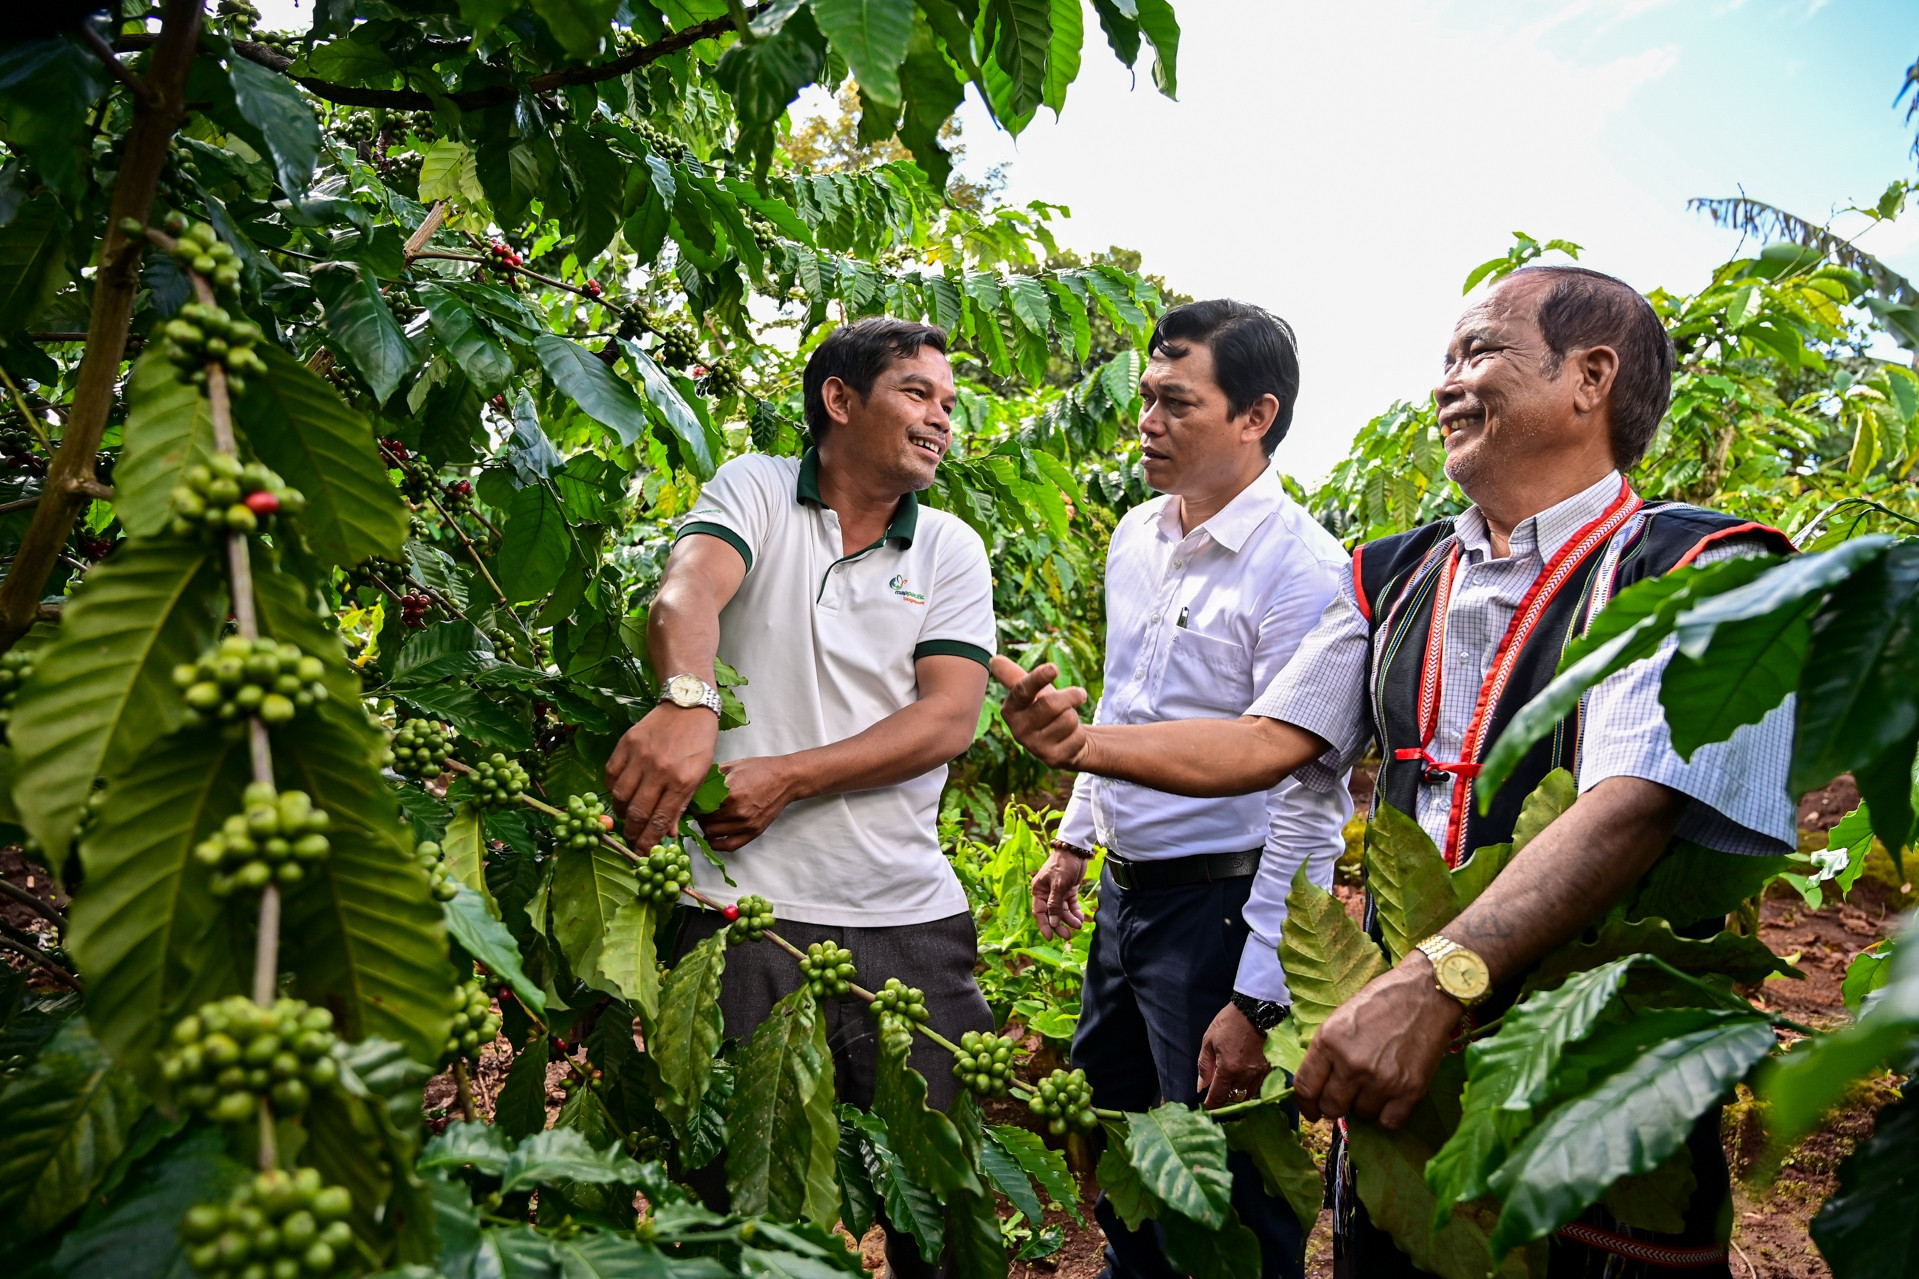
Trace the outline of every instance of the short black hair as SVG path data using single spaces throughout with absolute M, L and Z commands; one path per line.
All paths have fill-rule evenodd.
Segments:
M 1676 361 L 1674 343 L 1648 300 L 1624 281 L 1588 268 L 1558 264 L 1524 267 L 1507 278 L 1547 276 L 1535 319 L 1549 351 L 1540 371 L 1555 379 L 1568 352 L 1602 346 L 1614 349 L 1619 361 L 1611 398 L 1611 441 L 1616 465 L 1624 472 L 1636 464 L 1647 450 L 1668 407 Z
M 816 444 L 833 425 L 822 400 L 825 381 L 837 377 L 864 399 L 869 395 L 876 380 L 895 360 L 911 359 L 927 346 L 946 353 L 947 334 L 936 326 L 877 315 L 842 325 L 827 336 L 810 356 L 803 376 L 804 410 L 808 433 Z
M 1230 416 L 1237 419 L 1268 393 L 1274 395 L 1280 407 L 1262 440 L 1263 451 L 1270 457 L 1290 428 L 1299 387 L 1299 370 L 1295 334 L 1285 321 L 1261 307 L 1229 299 L 1207 299 L 1174 306 L 1159 317 L 1148 343 L 1148 355 L 1163 353 L 1174 360 L 1185 356 L 1190 342 L 1204 342 L 1213 353 L 1216 380 L 1227 397 Z

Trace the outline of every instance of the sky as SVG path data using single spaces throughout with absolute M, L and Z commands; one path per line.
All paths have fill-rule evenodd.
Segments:
M 1688 197 L 1750 194 L 1850 235 L 1863 221 L 1843 209 L 1873 202 L 1892 179 L 1919 176 L 1910 152 L 1914 132 L 1892 100 L 1919 48 L 1919 2 L 1896 0 L 1383 0 L 1336 4 L 1283 0 L 1174 0 L 1182 28 L 1178 102 L 1154 91 L 1147 52 L 1134 73 L 1111 57 L 1089 7 L 1084 65 L 1058 120 L 1045 110 L 1016 140 L 997 129 L 972 95 L 961 109 L 969 174 L 1007 162 L 1010 201 L 1049 200 L 1072 208 L 1058 238 L 1083 251 L 1117 244 L 1142 251 L 1146 268 L 1188 295 L 1238 297 L 1270 307 L 1292 322 L 1300 338 L 1303 389 L 1277 465 L 1310 484 L 1339 461 L 1355 431 L 1397 399 L 1427 396 L 1471 267 L 1506 250 L 1514 230 L 1583 244 L 1581 261 L 1644 288 L 1695 291 L 1740 240 L 1685 208 Z M 1871 229 L 1859 243 L 1908 275 L 1919 276 L 1919 196 L 1904 221 Z M 305 26 L 311 1 L 262 0 L 266 27 Z M 824 96 L 812 91 L 794 107 L 795 119 L 819 108 Z

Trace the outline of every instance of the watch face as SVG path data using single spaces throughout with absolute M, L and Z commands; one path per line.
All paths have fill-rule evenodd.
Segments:
M 668 698 L 680 707 L 689 708 L 702 705 L 705 698 L 705 683 L 696 676 L 687 673 L 673 677 L 667 684 L 666 691 Z
M 1489 975 L 1483 960 L 1470 952 L 1455 951 L 1443 957 L 1437 967 L 1436 976 L 1441 987 L 1448 993 L 1462 1000 L 1474 1000 L 1485 994 L 1489 985 Z

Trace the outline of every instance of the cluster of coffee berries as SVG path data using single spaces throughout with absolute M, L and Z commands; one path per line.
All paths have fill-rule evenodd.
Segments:
M 614 819 L 606 811 L 597 793 L 589 792 L 584 795 L 571 795 L 567 797 L 565 814 L 554 819 L 554 831 L 556 847 L 563 849 L 589 850 L 597 844 L 600 838 L 613 829 Z
M 217 11 L 219 17 L 226 20 L 236 38 L 245 38 L 261 17 L 260 10 L 247 0 L 219 0 Z
M 805 957 L 799 961 L 800 970 L 815 998 L 842 997 L 848 994 L 856 971 L 851 952 L 831 941 L 811 943 L 807 948 Z
M 907 986 L 898 979 L 889 977 L 881 988 L 875 992 L 875 997 L 868 1010 L 875 1016 L 896 1015 L 916 1024 L 925 1024 L 928 1019 L 924 994 L 920 989 Z
M 276 515 L 283 512 L 293 514 L 305 509 L 305 496 L 289 486 L 275 473 L 258 462 L 243 464 L 227 453 L 214 453 L 205 464 L 190 465 L 183 474 L 183 483 L 172 490 L 172 517 L 169 528 L 173 535 L 183 537 L 199 532 L 212 535 L 234 532 L 246 534 L 271 530 Z
M 698 358 L 697 338 L 690 331 L 672 326 L 656 325 L 652 326 L 660 341 L 653 354 L 660 364 L 680 369 L 692 363 Z
M 369 588 L 377 591 L 384 580 L 404 581 L 408 570 L 406 565 L 397 561 L 375 556 L 366 559 L 345 570 L 348 585 L 357 591 L 362 588 Z
M 359 111 L 343 112 L 336 125 L 336 131 L 343 140 L 357 144 L 370 145 L 377 139 L 379 127 L 372 113 Z
M 399 598 L 399 602 L 402 624 L 409 629 L 423 629 L 427 626 L 426 616 L 433 604 L 430 597 L 417 592 L 409 592 Z
M 724 398 L 739 391 L 741 384 L 738 372 L 730 361 L 722 359 L 715 361 L 698 381 L 697 386 L 701 393 L 713 398 Z
M 304 1167 L 294 1172 L 272 1169 L 239 1181 L 223 1204 L 198 1204 L 187 1211 L 181 1229 L 190 1266 L 207 1279 L 326 1279 L 352 1271 L 352 1229 L 344 1219 L 352 1209 L 351 1194 L 342 1186 L 325 1186 L 317 1170 Z
M 460 479 L 448 483 L 442 488 L 441 501 L 449 512 L 462 512 L 470 510 L 473 504 L 474 490 L 471 481 Z
M 780 246 L 781 239 L 777 230 L 768 220 L 755 216 L 751 216 L 746 219 L 749 234 L 754 243 L 764 252 L 771 252 Z
M 10 723 L 11 715 L 20 688 L 33 672 L 35 661 L 33 652 L 12 649 L 0 656 L 0 734 L 4 734 L 5 727 Z
M 489 247 L 489 253 L 497 265 L 503 267 L 524 267 L 525 258 L 504 241 L 494 241 Z
M 12 471 L 26 471 L 38 474 L 44 473 L 47 467 L 47 460 L 35 451 L 36 438 L 31 432 L 16 428 L 0 429 L 0 459 L 4 459 L 5 469 Z
M 278 792 L 268 783 L 256 782 L 249 785 L 243 795 L 244 811 L 227 818 L 220 831 L 197 844 L 192 852 L 197 861 L 215 871 L 210 888 L 218 896 L 226 896 L 238 889 L 259 889 L 273 881 L 288 886 L 304 879 L 306 864 L 322 861 L 331 849 L 325 832 L 331 825 L 328 813 L 314 808 L 308 793 L 301 791 Z
M 226 370 L 228 390 L 234 395 L 244 395 L 247 375 L 266 373 L 266 365 L 254 348 L 265 333 L 255 321 L 233 318 L 224 307 L 193 302 L 182 306 L 177 316 L 158 327 L 158 333 L 164 340 L 161 351 L 187 381 L 196 386 L 205 386 L 208 380 L 208 364 L 219 364 Z
M 375 160 L 375 168 L 381 179 L 391 185 L 406 187 L 416 186 L 423 166 L 423 155 L 415 151 L 389 152 Z
M 641 899 L 669 904 L 676 901 L 683 887 L 691 883 L 691 861 L 683 847 L 678 845 L 658 844 L 635 866 L 639 885 L 638 895 Z
M 254 41 L 285 57 L 294 58 L 300 56 L 302 36 L 293 32 L 272 31 L 260 32 L 256 31 L 253 37 Z
M 237 289 L 240 277 L 239 259 L 233 247 L 221 241 L 212 225 L 204 221 L 192 222 L 177 211 L 166 216 L 164 228 L 177 239 L 169 253 L 180 266 L 205 278 L 220 292 L 230 292 Z M 144 234 L 144 229 L 135 230 L 122 226 L 128 235 Z
M 1006 1097 L 1014 1073 L 1013 1054 L 1015 1045 L 1012 1040 L 999 1035 L 968 1031 L 960 1039 L 960 1051 L 955 1057 L 954 1074 L 972 1093 L 982 1097 Z
M 515 806 L 530 784 L 528 773 L 517 761 L 510 759 L 502 753 L 496 752 L 474 764 L 469 780 L 481 803 L 488 808 L 498 810 Z
M 597 279 L 589 279 L 584 287 L 587 294 L 594 299 L 601 299 L 605 293 L 603 287 Z
M 398 725 L 393 739 L 394 769 L 403 776 L 430 779 L 442 775 L 442 766 L 451 754 L 451 732 L 443 722 L 425 719 L 408 719 Z
M 398 440 L 384 439 L 380 441 L 381 450 L 388 455 L 389 466 L 401 472 L 400 489 L 409 498 L 418 503 L 438 485 L 437 469 L 424 457 L 410 450 Z
M 470 978 L 456 987 L 452 999 L 453 1014 L 451 1030 L 443 1050 L 443 1057 L 449 1061 L 456 1057 L 476 1055 L 483 1045 L 492 1042 L 499 1032 L 501 1023 L 500 1015 L 493 1010 L 491 998 L 485 986 L 477 978 Z
M 431 110 L 421 110 L 402 115 L 397 113 L 388 116 L 388 126 L 396 131 L 407 130 L 423 141 L 432 141 L 436 136 L 436 118 Z
M 262 638 L 250 641 L 240 636 L 229 636 L 199 658 L 197 664 L 180 664 L 173 669 L 173 683 L 184 691 L 187 726 L 198 727 L 211 721 L 232 722 L 248 714 L 257 714 L 264 723 L 275 725 L 289 722 L 297 713 L 327 700 L 329 693 L 322 681 L 325 670 L 322 660 L 304 653 L 295 645 Z
M 239 994 L 206 1004 L 176 1024 L 160 1060 L 161 1072 L 181 1105 L 202 1112 L 221 1123 L 241 1124 L 257 1116 L 257 1098 L 265 1097 L 276 1114 L 293 1115 L 304 1112 L 314 1089 L 328 1087 L 338 1078 L 338 1066 L 332 1055 L 337 1042 L 330 1010 L 283 997 L 268 1009 Z
M 760 941 L 776 922 L 772 905 L 766 898 L 758 895 L 747 895 L 740 898 L 737 903 L 723 908 L 722 915 L 728 922 L 728 945 L 737 945 L 749 941 Z
M 663 158 L 670 159 L 681 158 L 686 147 L 680 140 L 647 121 L 640 121 L 633 129 L 652 151 Z
M 1056 1070 L 1038 1084 L 1028 1104 L 1033 1114 L 1049 1120 L 1048 1130 L 1055 1135 L 1062 1135 L 1070 1127 L 1089 1130 L 1097 1126 L 1098 1120 L 1092 1105 L 1092 1091 L 1083 1070 Z
M 441 845 L 433 841 L 421 841 L 415 848 L 416 863 L 428 874 L 431 894 L 436 901 L 450 901 L 458 895 L 460 884 L 452 875 L 445 863 Z

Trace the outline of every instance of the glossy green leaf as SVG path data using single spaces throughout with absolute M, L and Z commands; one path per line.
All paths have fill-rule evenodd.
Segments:
M 1759 722 L 1797 688 L 1810 638 L 1810 614 L 1817 598 L 1735 625 L 1720 625 L 1697 657 L 1687 650 L 1683 628 L 1681 644 L 1662 677 L 1660 695 L 1674 750 L 1688 761 L 1701 746 L 1728 739 L 1739 727 Z
M 312 286 L 325 308 L 323 319 L 328 334 L 349 365 L 361 375 L 378 402 L 385 403 L 417 364 L 417 353 L 382 298 L 377 280 L 371 271 L 357 263 L 334 262 L 318 266 L 309 274 Z
M 986 0 L 981 13 L 988 63 L 988 82 L 993 91 L 993 104 L 1003 123 L 1014 133 L 1043 100 L 1046 84 L 1046 65 L 1052 39 L 1050 0 Z
M 1836 1279 L 1896 1279 L 1919 1272 L 1919 1164 L 1912 1156 L 1919 1143 L 1919 1096 L 1909 1092 L 1902 1100 L 1881 1110 L 1877 1116 L 1874 1135 L 1838 1167 L 1839 1186 L 1810 1223 L 1810 1233 Z
M 941 1204 L 926 1187 L 913 1180 L 892 1145 L 883 1120 L 875 1114 L 848 1109 L 844 1112 L 858 1132 L 867 1175 L 880 1196 L 890 1221 L 913 1236 L 922 1256 L 939 1256 L 944 1249 L 945 1221 Z
M 1771 975 L 1804 976 L 1756 937 L 1725 930 L 1706 940 L 1678 936 L 1666 919 L 1651 918 L 1634 921 L 1608 919 L 1589 942 L 1583 935 L 1547 955 L 1527 977 L 1526 989 L 1549 989 L 1559 984 L 1569 973 L 1593 968 L 1631 954 L 1651 954 L 1684 972 L 1694 974 L 1720 973 L 1739 983 L 1757 984 Z
M 287 894 L 283 910 L 284 935 L 301 939 L 298 946 L 283 949 L 282 964 L 295 974 L 294 990 L 303 999 L 332 1006 L 343 1033 L 352 1038 L 377 1037 L 398 1042 L 423 1063 L 438 1060 L 449 1027 L 453 972 L 446 961 L 444 913 L 430 895 L 425 874 L 412 858 L 413 837 L 398 819 L 397 807 L 374 768 L 386 745 L 359 710 L 328 701 L 296 734 L 284 735 L 274 746 L 282 786 L 308 791 L 315 806 L 329 813 L 331 851 L 303 887 Z
M 984 1130 L 988 1142 L 1002 1149 L 1037 1186 L 1049 1201 L 1065 1209 L 1078 1222 L 1083 1223 L 1078 1204 L 1078 1185 L 1060 1152 L 1047 1146 L 1038 1134 L 1029 1129 L 1012 1125 L 991 1125 Z M 1029 1215 L 1031 1220 L 1038 1221 L 1040 1217 Z
M 573 849 L 561 851 L 556 858 L 551 897 L 555 937 L 576 976 L 591 980 L 597 976 L 602 949 L 621 907 L 635 899 L 639 887 L 629 862 L 613 851 L 598 844 L 588 851 Z
M 836 1218 L 840 1199 L 833 1175 L 840 1130 L 834 1106 L 833 1065 L 823 1018 L 805 987 L 777 1002 L 767 1019 L 757 1027 L 741 1056 L 727 1123 L 727 1185 L 733 1211 L 786 1219 L 803 1217 L 829 1227 Z
M 1696 1029 L 1665 1038 L 1585 1092 L 1556 1108 L 1523 1140 L 1490 1181 L 1505 1203 L 1490 1244 L 1495 1256 L 1549 1233 L 1594 1202 L 1619 1178 L 1649 1172 L 1664 1162 L 1684 1142 L 1695 1121 L 1775 1046 L 1773 1028 L 1762 1018 L 1699 1009 L 1692 1014 Z M 1603 1044 L 1569 1053 L 1604 1052 Z
M 1919 547 L 1905 541 L 1873 557 L 1870 546 L 1846 559 L 1831 561 L 1834 570 L 1819 579 L 1829 582 L 1841 568 L 1851 571 L 1813 622 L 1813 637 L 1799 691 L 1792 785 L 1795 794 L 1822 785 L 1842 771 L 1861 768 L 1910 737 L 1919 726 L 1919 646 L 1912 643 L 1912 629 L 1919 624 Z M 1909 803 L 1903 803 L 1904 827 L 1886 841 L 1889 847 L 1902 842 L 1911 821 Z M 1835 558 L 1876 539 L 1859 539 L 1823 555 Z M 1895 813 L 1875 814 L 1875 828 Z
M 467 802 L 457 806 L 440 842 L 442 857 L 449 875 L 457 882 L 472 890 L 495 917 L 499 913 L 485 884 L 485 864 L 486 844 L 484 828 L 484 811 L 477 803 Z
M 421 1169 L 469 1167 L 487 1175 L 497 1177 L 502 1173 L 511 1150 L 510 1135 L 498 1127 L 478 1120 L 470 1122 L 455 1120 L 427 1143 L 419 1160 Z
M 247 989 L 252 961 L 222 902 L 210 893 L 208 872 L 192 860 L 191 849 L 241 806 L 241 794 L 250 778 L 245 745 L 225 742 L 219 733 L 194 733 L 153 745 L 114 785 L 113 798 L 79 849 L 87 889 L 73 901 L 68 945 L 88 983 L 89 1018 L 96 1034 L 111 1053 L 142 1077 L 148 1077 L 154 1052 L 171 1021 L 204 1001 Z
M 677 440 L 685 454 L 690 468 L 702 479 L 711 479 L 715 464 L 704 426 L 674 384 L 652 359 L 633 342 L 625 341 L 622 348 L 641 377 L 644 395 L 652 411 Z
M 1044 1221 L 1044 1207 L 1035 1191 L 1034 1184 L 1011 1154 L 1002 1146 L 992 1141 L 986 1141 L 979 1151 L 979 1166 L 995 1190 L 1006 1197 L 1009 1204 L 1030 1222 Z
M 312 110 L 288 78 L 237 55 L 226 60 L 236 106 L 240 113 L 264 141 L 281 188 L 296 199 L 305 193 L 315 174 L 322 149 L 319 127 Z
M 489 397 L 503 391 L 514 368 L 511 358 L 500 341 L 477 316 L 465 300 L 439 285 L 423 284 L 415 290 L 420 303 L 427 308 L 431 331 L 460 370 L 465 373 L 481 396 Z M 422 185 L 426 181 L 423 168 Z
M 1532 1273 L 1522 1257 L 1510 1257 L 1495 1268 L 1489 1257 L 1487 1225 L 1461 1206 L 1445 1214 L 1441 1228 L 1434 1230 L 1435 1200 L 1424 1179 L 1431 1148 L 1410 1130 L 1388 1131 L 1370 1122 L 1351 1122 L 1346 1133 L 1359 1197 L 1375 1226 L 1391 1235 L 1394 1244 L 1422 1269 L 1446 1279 L 1485 1279 L 1490 1272 L 1498 1279 L 1525 1279 Z
M 1392 959 L 1400 960 L 1420 942 L 1436 933 L 1458 913 L 1459 906 L 1453 893 L 1446 863 L 1431 839 L 1415 820 L 1389 805 L 1381 803 L 1367 827 L 1365 861 L 1368 886 L 1373 895 L 1379 924 Z
M 1153 77 L 1155 85 L 1163 95 L 1169 98 L 1177 98 L 1177 59 L 1180 36 L 1180 28 L 1169 0 L 1136 0 L 1140 29 L 1156 50 Z
M 765 135 L 781 118 L 803 88 L 816 80 L 826 67 L 828 48 L 809 8 L 802 7 L 792 12 L 774 33 L 756 41 L 735 43 L 722 57 L 715 70 L 715 81 L 732 96 L 738 118 L 748 134 Z M 636 237 L 631 220 L 623 232 L 637 252 L 649 259 L 644 245 L 649 236 Z M 664 200 L 649 200 L 642 210 L 660 210 L 659 219 L 664 223 Z
M 543 1130 L 546 1124 L 546 1078 L 549 1061 L 548 1039 L 544 1033 L 538 1033 L 517 1051 L 496 1102 L 495 1121 L 502 1132 L 511 1137 L 522 1138 Z
M 635 897 L 620 905 L 609 924 L 597 963 L 600 976 L 646 1017 L 651 1018 L 658 1014 L 660 984 L 655 943 L 656 922 L 653 902 Z
M 1096 1175 L 1103 1192 L 1128 1229 L 1138 1230 L 1144 1222 L 1155 1218 L 1165 1211 L 1164 1206 L 1146 1186 L 1140 1174 L 1133 1166 L 1127 1156 L 1117 1128 L 1109 1123 L 1107 1127 L 1108 1143 L 1097 1164 Z
M 67 220 L 53 196 L 45 192 L 24 203 L 10 222 L 0 226 L 0 314 L 6 317 L 7 328 L 24 328 L 36 320 L 69 278 L 66 257 Z
M 535 349 L 548 375 L 564 394 L 575 401 L 584 413 L 612 431 L 622 445 L 632 445 L 646 430 L 645 408 L 633 388 L 617 376 L 605 362 L 579 344 L 546 332 L 535 338 Z
M 545 22 L 555 37 L 575 58 L 588 59 L 597 53 L 603 40 L 611 41 L 612 33 L 610 25 L 618 7 L 618 0 L 532 0 L 532 8 Z
M 864 94 L 885 107 L 898 108 L 901 98 L 899 67 L 905 59 L 914 24 L 915 5 L 912 0 L 813 0 L 811 7 L 815 22 L 850 68 Z
M 128 417 L 123 429 L 123 449 L 114 469 L 115 509 L 130 536 L 145 537 L 163 533 L 171 516 L 171 490 L 181 482 L 186 467 L 204 462 L 213 450 L 210 403 L 200 390 L 179 377 L 177 367 L 157 351 L 145 355 L 136 363 L 128 385 Z
M 1889 939 L 1883 939 L 1856 955 L 1848 965 L 1842 984 L 1842 999 L 1847 1012 L 1856 1018 L 1860 1015 L 1862 1002 L 1867 995 L 1881 988 L 1890 977 L 1894 943 Z
M 1678 1235 L 1686 1229 L 1685 1211 L 1697 1186 L 1690 1149 L 1683 1144 L 1674 1154 L 1652 1172 L 1622 1179 L 1611 1187 L 1602 1198 L 1605 1208 L 1621 1223 L 1635 1228 Z
M 895 1019 L 883 1019 L 879 1033 L 879 1054 L 872 1110 L 884 1120 L 889 1141 L 908 1177 L 940 1199 L 958 1192 L 978 1194 L 982 1189 L 964 1150 L 958 1131 L 946 1115 L 926 1106 L 926 1081 L 908 1064 L 913 1034 Z
M 1312 1231 L 1325 1198 L 1325 1181 L 1316 1162 L 1300 1143 L 1295 1121 L 1278 1106 L 1264 1106 L 1223 1126 L 1231 1149 L 1247 1154 L 1259 1172 L 1267 1194 L 1286 1200 L 1300 1226 L 1303 1238 Z
M 978 1192 L 957 1191 L 947 1199 L 947 1247 L 954 1279 L 1007 1279 L 1009 1272 L 1007 1243 L 1002 1233 L 997 1208 L 990 1192 L 983 1189 Z
M 494 564 L 494 574 L 509 599 L 517 603 L 541 599 L 558 586 L 567 564 L 573 539 L 557 499 L 545 484 L 534 484 L 516 491 L 505 514 L 503 547 Z
M 48 184 L 71 198 L 78 198 L 87 184 L 88 138 L 91 133 L 94 106 L 110 82 L 98 56 L 74 33 L 28 40 L 25 30 L 17 30 L 15 38 L 0 48 L 0 115 L 8 120 L 9 148 L 28 162 Z M 21 317 L 8 328 L 25 327 L 30 321 L 0 300 L 0 315 Z
M 31 1062 L 0 1090 L 0 1111 L 7 1115 L 4 1143 L 0 1145 L 0 1212 L 5 1214 L 7 1237 L 20 1242 L 46 1232 L 83 1204 L 124 1148 L 129 1132 L 147 1103 L 130 1075 L 117 1067 L 80 1018 L 73 1018 L 62 1027 Z
M 618 1146 L 598 1151 L 578 1131 L 568 1128 L 553 1128 L 534 1133 L 521 1141 L 509 1157 L 502 1172 L 502 1190 L 507 1192 L 539 1185 L 550 1185 L 561 1179 L 599 1184 L 615 1183 L 637 1185 L 641 1176 L 640 1166 L 622 1153 Z
M 660 1109 L 683 1134 L 693 1120 L 706 1093 L 723 1028 L 718 999 L 726 952 L 726 937 L 723 930 L 697 944 L 676 962 L 662 985 L 660 1013 L 656 1023 L 648 1023 L 648 1053 L 656 1062 L 667 1091 L 657 1099 Z
M 544 993 L 526 976 L 518 948 L 511 934 L 488 908 L 486 902 L 470 888 L 464 886 L 452 900 L 442 903 L 448 936 L 488 969 L 498 979 L 507 983 L 516 998 L 537 1017 L 545 1013 Z
M 260 459 L 305 496 L 309 505 L 297 520 L 310 545 L 334 563 L 348 566 L 374 555 L 397 558 L 408 529 L 408 511 L 386 476 L 369 423 L 324 382 L 288 353 L 263 343 L 259 348 L 268 373 L 255 377 L 249 387 L 244 420 L 248 443 Z
M 54 1272 L 69 1279 L 167 1279 L 188 1274 L 179 1226 L 188 1208 L 197 1203 L 218 1201 L 247 1170 L 227 1155 L 221 1130 L 208 1126 L 194 1126 L 160 1144 L 133 1164 L 106 1206 L 90 1208 L 63 1237 L 51 1264 Z
M 1202 1111 L 1177 1103 L 1166 1103 L 1147 1112 L 1127 1115 L 1128 1128 L 1123 1150 L 1144 1186 L 1167 1208 L 1212 1229 L 1223 1229 L 1231 1208 L 1232 1179 L 1226 1168 L 1227 1143 L 1224 1130 Z
M 1068 88 L 1080 71 L 1084 32 L 1083 14 L 1079 0 L 1051 0 L 1051 38 L 1047 61 L 1042 103 L 1058 115 L 1063 109 Z
M 1262 1262 L 1259 1240 L 1240 1220 L 1236 1211 L 1229 1206 L 1224 1224 L 1216 1228 L 1195 1222 L 1176 1212 L 1168 1211 L 1157 1218 L 1165 1239 L 1167 1258 L 1180 1273 L 1196 1279 L 1232 1279 L 1261 1272 Z
M 1293 999 L 1291 1019 L 1297 1024 L 1300 1041 L 1309 1044 L 1313 1033 L 1337 1007 L 1389 967 L 1379 948 L 1347 915 L 1339 899 L 1312 884 L 1301 867 L 1288 896 L 1288 916 L 1282 931 L 1280 953 Z
M 1799 864 L 1783 856 L 1758 856 L 1728 853 L 1680 840 L 1659 859 L 1627 911 L 1632 918 L 1662 917 L 1677 929 L 1684 929 L 1705 920 L 1722 918 L 1759 893 L 1768 879 Z
M 27 829 L 42 843 L 52 866 L 63 865 L 79 813 L 97 776 L 111 776 L 128 766 L 150 741 L 179 725 L 183 707 L 171 676 L 174 665 L 193 661 L 217 634 L 219 580 L 212 553 L 197 543 L 157 540 L 129 543 L 87 575 L 87 589 L 68 603 L 56 638 L 40 651 L 34 676 L 21 690 L 7 732 L 16 752 L 15 799 Z

